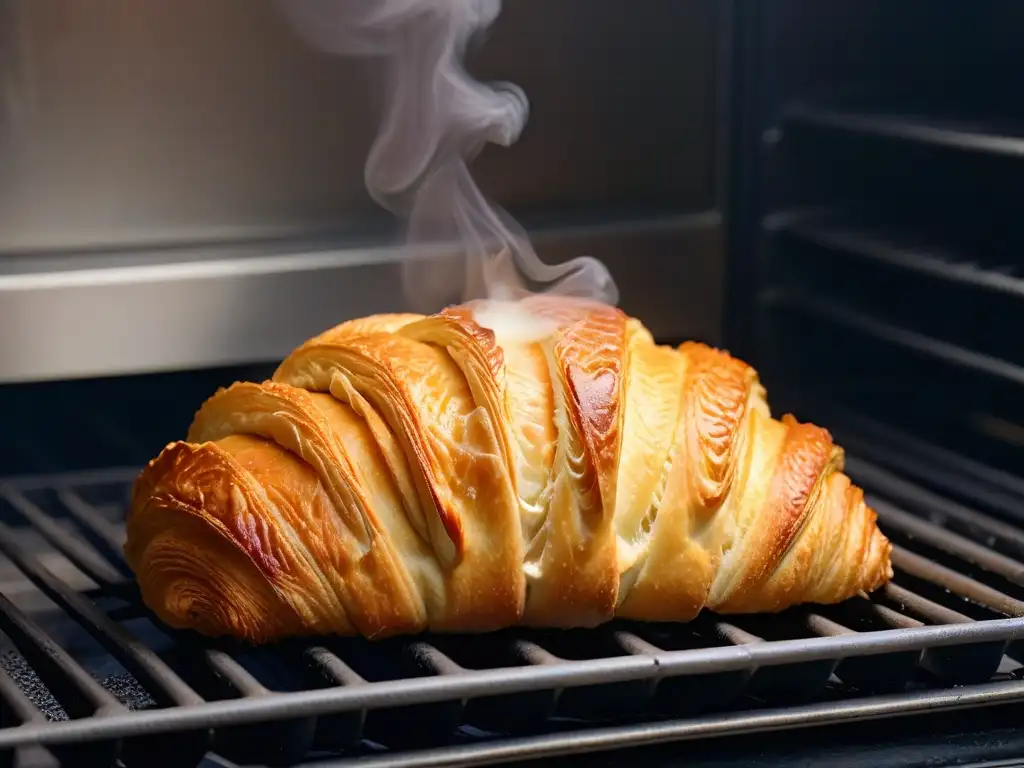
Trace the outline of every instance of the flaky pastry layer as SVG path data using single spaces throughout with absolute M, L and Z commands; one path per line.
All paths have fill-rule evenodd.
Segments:
M 878 588 L 891 578 L 890 548 L 862 494 L 843 473 L 843 454 L 824 429 L 771 415 L 756 373 L 749 365 L 700 343 L 658 346 L 641 323 L 613 307 L 537 296 L 509 306 L 474 302 L 433 315 L 380 315 L 341 324 L 296 348 L 267 383 L 239 383 L 218 392 L 199 409 L 185 441 L 171 443 L 143 470 L 134 487 L 125 551 L 147 605 L 168 625 L 260 643 L 292 636 L 330 634 L 381 637 L 425 631 L 480 632 L 512 626 L 590 627 L 618 616 L 648 621 L 688 621 L 705 609 L 726 613 L 775 612 L 800 603 L 835 603 Z

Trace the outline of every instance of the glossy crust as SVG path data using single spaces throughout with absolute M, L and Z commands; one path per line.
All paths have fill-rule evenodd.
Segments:
M 125 550 L 146 602 L 168 625 L 260 643 L 297 635 L 332 634 L 378 637 L 429 630 L 480 632 L 518 624 L 552 627 L 592 626 L 618 616 L 641 620 L 687 621 L 706 608 L 723 613 L 777 611 L 801 603 L 833 603 L 876 589 L 891 578 L 890 549 L 861 493 L 842 472 L 843 454 L 824 429 L 771 415 L 754 369 L 707 345 L 658 346 L 641 324 L 613 307 L 537 296 L 510 306 L 479 303 L 451 308 L 435 316 L 383 315 L 347 322 L 304 343 L 284 361 L 270 382 L 236 384 L 215 394 L 198 412 L 185 442 L 172 443 L 143 470 L 135 486 Z

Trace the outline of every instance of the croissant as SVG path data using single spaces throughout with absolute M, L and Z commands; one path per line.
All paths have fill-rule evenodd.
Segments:
M 257 643 L 320 634 L 380 637 L 421 632 L 482 632 L 515 625 L 554 628 L 593 626 L 616 617 L 647 621 L 689 621 L 705 608 L 721 613 L 775 612 L 802 603 L 835 603 L 878 588 L 891 578 L 890 548 L 861 492 L 843 473 L 843 453 L 822 428 L 771 415 L 754 369 L 700 342 L 660 347 L 642 324 L 614 307 L 538 295 L 512 304 L 476 301 L 431 315 L 383 314 L 344 323 L 299 346 L 265 383 L 238 383 L 217 392 L 197 413 L 185 441 L 171 443 L 143 470 L 134 485 L 125 552 L 145 602 L 166 625 Z

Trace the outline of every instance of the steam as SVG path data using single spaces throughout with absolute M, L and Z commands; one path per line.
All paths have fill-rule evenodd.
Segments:
M 479 83 L 464 69 L 465 50 L 475 36 L 487 30 L 501 12 L 501 0 L 281 0 L 296 29 L 314 46 L 333 54 L 375 57 L 386 67 L 386 102 L 382 125 L 365 166 L 366 187 L 377 202 L 408 221 L 408 243 L 442 255 L 429 258 L 412 258 L 403 263 L 403 288 L 413 307 L 425 312 L 456 301 L 475 299 L 514 300 L 537 291 L 616 304 L 619 294 L 611 276 L 601 262 L 586 256 L 552 267 L 537 257 L 523 229 L 502 210 L 489 203 L 473 180 L 467 165 L 489 142 L 507 147 L 517 141 L 526 123 L 530 107 L 523 91 L 513 83 Z

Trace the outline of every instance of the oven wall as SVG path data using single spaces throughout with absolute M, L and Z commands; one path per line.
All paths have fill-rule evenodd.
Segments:
M 94 0 L 0 0 L 0 349 L 0 382 L 198 367 L 273 359 L 304 337 L 348 316 L 400 307 L 394 224 L 376 208 L 363 187 L 362 165 L 375 132 L 381 100 L 375 63 L 329 57 L 307 47 L 290 29 L 272 0 Z M 484 45 L 472 55 L 471 67 L 481 78 L 513 80 L 531 99 L 531 119 L 521 141 L 510 150 L 489 149 L 474 166 L 482 188 L 530 226 L 546 259 L 557 260 L 587 252 L 605 259 L 622 285 L 624 308 L 640 314 L 662 338 L 719 339 L 721 318 L 724 92 L 728 4 L 709 0 L 636 0 L 628 6 L 609 0 L 517 0 L 508 3 Z

